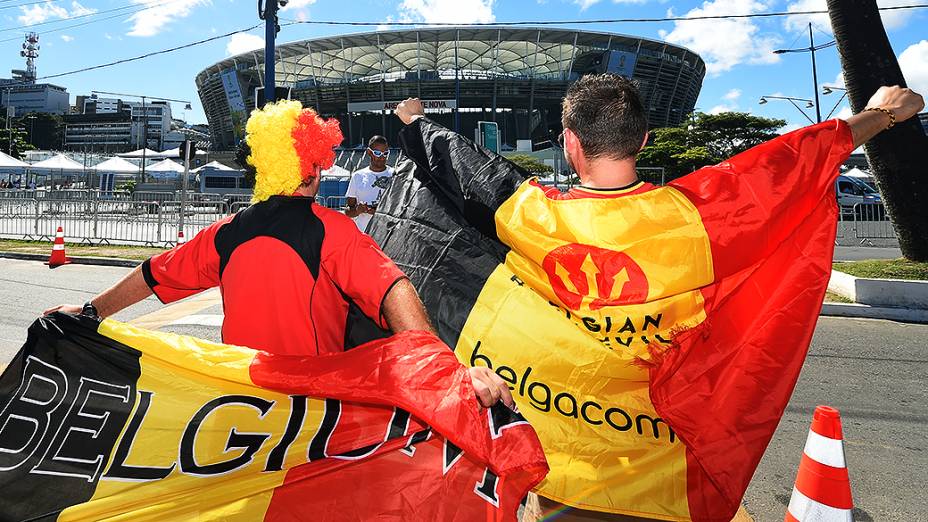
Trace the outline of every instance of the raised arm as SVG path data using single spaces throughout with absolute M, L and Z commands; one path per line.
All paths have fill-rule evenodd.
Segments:
M 470 224 L 489 237 L 496 237 L 494 214 L 498 207 L 519 187 L 529 174 L 502 156 L 477 145 L 470 140 L 426 118 L 420 101 L 414 98 L 405 100 L 396 108 L 396 115 L 407 125 L 400 132 L 399 139 L 403 153 L 417 165 L 416 178 L 431 181 L 436 193 L 443 194 Z M 494 183 L 486 182 L 492 178 Z
M 919 113 L 926 106 L 923 97 L 910 89 L 897 86 L 888 87 L 883 86 L 870 99 L 864 111 L 852 116 L 846 120 L 851 131 L 855 148 L 862 145 L 893 124 L 909 119 Z

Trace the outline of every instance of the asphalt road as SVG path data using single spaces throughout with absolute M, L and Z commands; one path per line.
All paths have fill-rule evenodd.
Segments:
M 815 406 L 822 403 L 838 408 L 842 413 L 847 455 L 858 521 L 926 520 L 928 497 L 924 492 L 928 476 L 928 325 L 909 325 L 885 321 L 820 317 L 813 344 L 788 408 L 744 498 L 744 505 L 756 521 L 782 521 Z M 25 339 L 26 328 L 44 308 L 63 302 L 80 303 L 119 279 L 129 269 L 70 265 L 51 270 L 41 263 L 0 259 L 0 366 L 9 361 Z M 190 315 L 173 320 L 160 329 L 219 340 L 218 328 L 214 326 L 222 307 L 208 303 L 193 309 Z M 150 298 L 115 317 L 126 322 L 161 308 L 156 299 Z

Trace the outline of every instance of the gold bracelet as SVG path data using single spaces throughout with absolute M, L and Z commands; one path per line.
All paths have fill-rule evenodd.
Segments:
M 890 123 L 887 125 L 886 130 L 890 129 L 896 124 L 896 119 L 895 115 L 891 110 L 880 107 L 868 107 L 870 108 L 865 108 L 863 112 L 872 111 L 876 111 L 884 113 L 888 115 L 890 119 Z

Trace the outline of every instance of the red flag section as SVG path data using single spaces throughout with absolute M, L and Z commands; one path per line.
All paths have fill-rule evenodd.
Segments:
M 663 351 L 661 363 L 651 370 L 651 398 L 658 411 L 687 446 L 689 506 L 693 519 L 711 520 L 721 504 L 735 510 L 775 430 L 801 370 L 830 275 L 838 210 L 833 191 L 834 175 L 853 147 L 850 130 L 842 120 L 831 120 L 811 128 L 799 130 L 752 149 L 714 167 L 708 167 L 670 184 L 683 193 L 697 207 L 710 240 L 716 283 L 703 289 L 707 319 L 701 325 L 676 336 L 673 347 Z

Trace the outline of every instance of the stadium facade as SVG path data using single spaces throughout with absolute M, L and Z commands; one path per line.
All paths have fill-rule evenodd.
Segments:
M 275 65 L 278 95 L 289 96 L 329 117 L 340 119 L 347 147 L 359 146 L 375 133 L 394 137 L 401 123 L 389 114 L 396 103 L 410 96 L 426 100 L 431 118 L 471 136 L 479 121 L 496 121 L 499 126 L 499 139 L 504 150 L 516 146 L 518 140 L 532 140 L 535 144 L 555 138 L 560 132 L 561 100 L 569 84 L 585 73 L 610 72 L 633 78 L 638 82 L 652 128 L 678 124 L 693 110 L 707 69 L 702 58 L 686 48 L 645 38 L 600 32 L 499 26 L 426 29 L 373 32 L 304 40 L 278 45 Z M 241 138 L 247 115 L 263 97 L 264 58 L 262 49 L 225 59 L 200 71 L 195 80 L 216 148 L 229 149 Z

